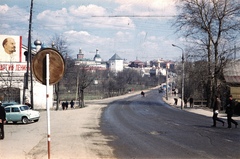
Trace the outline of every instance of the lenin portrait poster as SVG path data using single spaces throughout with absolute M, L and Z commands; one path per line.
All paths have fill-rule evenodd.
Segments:
M 0 62 L 12 63 L 13 62 L 21 62 L 22 56 L 22 48 L 21 50 L 22 44 L 22 37 L 20 36 L 4 35 L 0 35 Z

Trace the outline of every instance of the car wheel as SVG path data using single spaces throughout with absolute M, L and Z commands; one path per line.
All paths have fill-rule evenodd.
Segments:
M 29 121 L 27 117 L 23 117 L 22 120 L 22 122 L 23 124 L 27 124 L 28 122 Z
M 38 122 L 39 120 L 40 119 L 36 119 L 35 121 L 34 119 L 34 122 Z

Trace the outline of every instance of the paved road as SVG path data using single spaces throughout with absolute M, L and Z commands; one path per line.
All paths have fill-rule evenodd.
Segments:
M 132 93 L 122 96 L 107 99 L 91 101 L 87 101 L 87 107 L 78 109 L 63 111 L 51 111 L 51 149 L 50 154 L 52 159 L 71 159 L 80 159 L 107 158 L 111 159 L 115 158 L 115 148 L 109 145 L 116 139 L 111 136 L 104 136 L 100 128 L 100 120 L 102 112 L 110 102 L 121 99 L 127 98 L 135 94 L 138 98 L 140 96 L 140 92 L 132 92 Z M 0 141 L 0 158 L 9 159 L 46 159 L 48 154 L 47 147 L 47 125 L 46 118 L 47 120 L 46 112 L 42 110 L 39 122 L 25 125 L 21 124 L 11 124 L 5 125 L 5 139 Z M 162 131 L 149 131 L 150 134 L 157 136 Z M 199 112 L 203 114 L 209 112 L 201 111 L 197 111 L 201 109 L 195 109 L 195 112 Z M 143 109 L 143 113 L 147 114 L 147 109 Z
M 102 135 L 100 128 L 100 120 L 103 109 L 111 102 L 118 99 L 122 99 L 139 93 L 138 92 L 134 92 L 121 96 L 98 100 L 86 101 L 86 107 L 80 109 L 76 109 L 63 111 L 51 111 L 50 116 L 50 128 L 51 132 L 50 150 L 50 159 L 94 159 L 99 158 L 110 159 L 114 159 L 113 150 L 108 144 L 109 140 L 108 136 Z M 41 111 L 41 117 L 39 122 L 25 125 L 23 124 L 9 124 L 5 125 L 5 139 L 0 141 L 0 158 L 7 159 L 47 159 L 49 154 L 47 143 L 47 115 L 46 111 Z
M 171 107 L 162 101 L 162 96 L 158 94 L 156 90 L 146 93 L 146 97 L 136 96 L 130 97 L 126 99 L 116 101 L 110 104 L 105 110 L 102 117 L 101 127 L 105 135 L 110 137 L 111 141 L 109 143 L 114 149 L 114 155 L 118 158 L 135 158 L 139 159 L 152 158 L 175 158 L 173 159 L 192 158 L 202 159 L 209 158 L 240 158 L 240 153 L 237 149 L 240 147 L 239 138 L 239 129 L 228 129 L 220 124 L 219 123 L 217 128 L 212 128 L 212 117 L 190 113 L 186 111 Z M 200 110 L 204 112 L 208 114 L 212 114 L 209 110 Z M 193 110 L 200 112 L 199 108 Z

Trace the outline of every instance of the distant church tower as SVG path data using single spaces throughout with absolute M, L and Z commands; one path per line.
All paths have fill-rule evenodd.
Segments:
M 114 72 L 117 72 L 115 73 L 123 71 L 123 59 L 122 59 L 116 54 L 114 54 L 109 60 L 109 69 Z
M 84 54 L 83 54 L 81 49 L 79 49 L 79 54 L 77 54 L 77 59 L 83 59 L 84 58 Z
M 94 61 L 98 63 L 100 63 L 102 60 L 98 52 L 98 49 L 96 49 L 96 53 L 94 57 Z

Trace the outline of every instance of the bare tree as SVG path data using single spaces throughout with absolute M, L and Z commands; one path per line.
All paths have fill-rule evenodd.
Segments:
M 77 74 L 77 84 L 79 95 L 78 93 L 79 97 L 79 103 L 80 107 L 84 107 L 84 91 L 87 87 L 91 85 L 96 78 L 95 70 L 94 70 L 89 66 L 85 64 L 81 64 L 76 66 Z
M 0 79 L 1 83 L 0 88 L 1 92 L 0 90 L 0 98 L 1 98 L 0 100 L 2 100 L 10 102 L 12 100 L 16 100 L 16 97 L 13 96 L 13 92 L 16 92 L 16 88 L 15 88 L 17 83 L 19 83 L 15 81 L 17 80 L 13 80 L 15 75 L 15 79 L 17 77 L 15 73 L 13 71 L 13 67 L 14 67 L 12 63 L 10 63 L 9 66 L 2 66 L 2 69 L 0 73 Z M 19 102 L 20 102 L 20 98 L 19 100 L 16 101 Z
M 206 59 L 208 62 L 207 66 L 208 70 L 208 83 L 208 90 L 209 94 L 208 105 L 210 106 L 212 103 L 212 99 L 217 92 L 217 84 L 219 76 L 220 71 L 224 65 L 223 57 L 229 56 L 225 54 L 231 54 L 231 48 L 229 47 L 239 34 L 240 27 L 240 20 L 239 22 L 240 14 L 240 5 L 239 0 L 181 0 L 178 6 L 181 11 L 176 20 L 175 26 L 178 26 L 178 31 L 183 30 L 185 37 L 195 45 L 199 45 L 197 46 L 201 49 L 205 51 L 202 52 L 207 54 Z
M 67 42 L 65 37 L 61 36 L 62 35 L 55 34 L 50 40 L 50 42 L 52 46 L 52 48 L 56 49 L 63 57 L 65 61 L 65 71 L 68 67 L 68 66 L 66 62 L 68 59 L 68 53 L 69 51 Z M 56 110 L 60 109 L 59 108 L 60 98 L 59 100 L 60 84 L 60 80 L 58 83 L 54 85 L 54 89 L 56 97 Z

